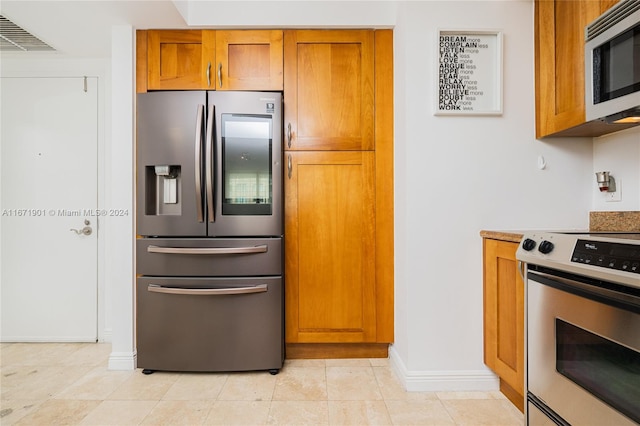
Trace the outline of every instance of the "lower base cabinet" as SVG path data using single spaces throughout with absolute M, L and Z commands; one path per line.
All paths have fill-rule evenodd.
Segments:
M 500 391 L 523 412 L 524 409 L 524 284 L 519 272 L 515 253 L 519 243 L 483 238 L 484 264 L 484 363 L 500 377 Z

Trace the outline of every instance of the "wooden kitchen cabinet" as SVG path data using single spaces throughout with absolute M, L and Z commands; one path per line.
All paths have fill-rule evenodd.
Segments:
M 285 136 L 287 123 L 292 121 L 292 143 L 289 148 L 285 137 L 285 207 L 286 344 L 287 358 L 313 358 L 388 357 L 388 344 L 394 340 L 393 237 L 393 36 L 392 30 L 356 31 L 285 31 L 285 116 L 296 121 L 285 120 Z M 314 90 L 333 90 L 332 99 L 311 99 Z M 371 61 L 371 76 L 361 77 L 360 72 L 362 61 Z M 371 94 L 363 95 L 362 77 L 371 80 L 366 85 Z M 338 117 L 334 112 L 355 109 L 359 112 Z M 367 99 L 366 113 L 361 110 L 362 99 Z M 290 72 L 301 72 L 303 77 L 291 76 Z M 371 130 L 359 129 L 365 121 Z M 363 55 L 361 51 L 370 49 L 372 54 Z M 303 139 L 299 133 L 300 128 L 305 129 Z
M 283 30 L 232 30 L 230 31 L 216 31 L 216 90 L 270 90 L 279 91 L 283 90 Z
M 285 253 L 286 299 L 286 341 L 298 343 L 356 343 L 376 341 L 375 232 L 375 200 L 374 153 L 367 151 L 287 152 L 284 160 L 291 165 L 285 177 L 286 245 Z
M 199 90 L 212 88 L 212 69 L 215 65 L 215 31 L 209 30 L 147 30 L 147 60 L 146 64 L 147 72 L 147 90 Z
M 483 282 L 484 292 L 484 363 L 500 377 L 500 389 L 522 412 L 524 409 L 524 284 L 518 269 L 516 255 L 518 244 L 514 242 L 483 238 L 484 272 Z
M 269 90 L 279 91 L 283 89 L 283 30 L 237 30 L 227 31 L 205 30 L 149 30 L 137 32 L 137 91 L 158 90 Z
M 374 30 L 292 30 L 284 32 L 284 55 L 285 77 L 284 81 L 285 111 L 285 149 L 292 150 L 374 150 Z
M 585 103 L 585 82 L 584 31 L 586 26 L 617 2 L 613 0 L 586 0 L 578 1 L 556 0 L 535 0 L 534 26 L 535 46 L 536 138 L 551 136 L 597 136 L 623 129 L 618 125 L 608 125 L 597 122 L 586 124 Z

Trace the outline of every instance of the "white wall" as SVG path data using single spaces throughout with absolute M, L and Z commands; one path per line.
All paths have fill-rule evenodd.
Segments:
M 592 210 L 597 211 L 635 211 L 640 210 L 640 128 L 635 128 L 594 139 L 594 167 L 593 172 L 602 171 L 609 171 L 616 181 L 618 189 L 621 193 L 621 202 L 607 202 L 607 194 L 598 192 L 594 173 L 592 183 L 593 203 Z
M 591 204 L 592 143 L 590 138 L 539 141 L 534 139 L 534 84 L 533 3 L 529 1 L 436 2 L 399 2 L 395 29 L 396 161 L 396 341 L 392 353 L 408 388 L 417 390 L 493 388 L 496 384 L 482 362 L 482 251 L 480 229 L 585 228 L 588 224 L 588 211 Z M 433 116 L 431 108 L 435 90 L 436 31 L 440 29 L 498 29 L 504 34 L 504 114 L 498 117 Z M 545 158 L 547 166 L 543 171 L 536 168 L 539 154 Z

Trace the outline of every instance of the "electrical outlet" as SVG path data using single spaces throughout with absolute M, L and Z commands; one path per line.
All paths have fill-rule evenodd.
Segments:
M 615 181 L 615 189 L 617 189 L 613 192 L 609 192 L 605 193 L 605 201 L 608 202 L 620 202 L 621 200 L 621 179 L 617 178 Z

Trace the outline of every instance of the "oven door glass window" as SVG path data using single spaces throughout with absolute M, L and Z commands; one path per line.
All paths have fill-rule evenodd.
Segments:
M 636 422 L 640 423 L 640 361 L 640 353 L 556 318 L 556 370 L 601 400 L 627 416 Z
M 271 117 L 227 114 L 222 114 L 222 150 L 223 184 L 222 215 L 268 215 L 272 214 L 272 121 Z

